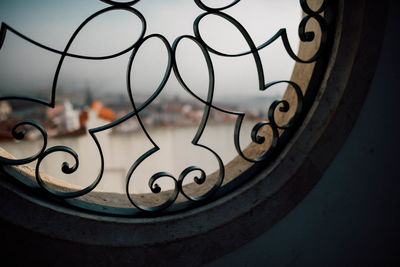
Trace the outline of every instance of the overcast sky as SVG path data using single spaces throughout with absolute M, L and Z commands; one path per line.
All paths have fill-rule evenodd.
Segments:
M 98 0 L 43 0 L 39 1 L 21 0 L 1 0 L 0 5 L 0 20 L 33 39 L 56 49 L 63 50 L 71 34 L 85 18 L 108 5 Z M 36 47 L 8 32 L 6 40 L 0 52 L 0 89 L 13 89 L 50 88 L 59 56 Z M 297 0 L 242 0 L 239 4 L 226 11 L 244 25 L 252 37 L 256 45 L 263 43 L 281 28 L 287 28 L 293 50 L 297 51 L 298 44 L 297 29 L 301 14 L 300 8 Z M 94 56 L 109 54 L 124 49 L 134 42 L 139 35 L 141 27 L 140 20 L 134 15 L 125 11 L 113 11 L 96 18 L 83 29 L 72 46 L 70 52 Z M 126 92 L 126 69 L 129 53 L 114 59 L 98 62 L 67 58 L 60 73 L 59 87 L 83 89 L 88 86 L 94 90 L 112 90 L 118 92 Z M 157 33 L 164 35 L 171 44 L 178 35 L 186 34 L 193 35 L 193 21 L 203 11 L 191 0 L 142 0 L 134 6 L 146 17 L 147 27 L 146 35 Z M 268 94 L 277 95 L 282 89 L 272 89 L 267 92 L 258 92 L 256 68 L 252 56 L 227 59 L 212 55 L 216 74 L 216 98 L 230 95 L 234 97 L 249 96 L 258 96 Z M 150 94 L 154 90 L 162 77 L 166 62 L 166 51 L 161 42 L 155 39 L 150 41 L 140 49 L 136 60 L 132 78 L 133 90 Z M 199 49 L 193 43 L 186 41 L 178 51 L 178 60 L 186 81 L 199 95 L 205 95 L 208 82 L 205 62 Z M 222 19 L 210 16 L 202 21 L 201 28 L 205 39 L 212 41 L 215 47 L 227 52 L 242 52 L 248 49 L 243 39 L 234 27 Z M 289 79 L 294 63 L 284 51 L 281 40 L 260 52 L 264 66 L 266 82 L 283 79 Z M 171 94 L 185 94 L 172 74 L 165 91 Z

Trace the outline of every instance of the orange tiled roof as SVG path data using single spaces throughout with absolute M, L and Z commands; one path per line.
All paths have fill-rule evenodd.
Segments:
M 105 107 L 101 107 L 98 111 L 98 116 L 103 119 L 110 121 L 114 121 L 115 115 L 114 111 L 110 109 Z
M 98 101 L 93 101 L 91 105 L 91 108 L 97 111 L 97 115 L 101 118 L 105 120 L 112 121 L 114 121 L 115 117 L 115 113 L 112 109 L 105 107 Z

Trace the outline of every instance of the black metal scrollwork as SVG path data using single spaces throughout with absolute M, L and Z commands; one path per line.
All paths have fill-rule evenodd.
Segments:
M 300 0 L 300 4 L 305 14 L 299 25 L 298 32 L 301 42 L 315 42 L 315 33 L 306 31 L 306 27 L 310 20 L 314 19 L 319 25 L 321 32 L 320 44 L 314 55 L 307 59 L 300 59 L 292 49 L 285 29 L 281 29 L 273 36 L 262 44 L 257 46 L 250 35 L 241 23 L 223 11 L 238 4 L 241 0 L 234 0 L 229 4 L 216 8 L 210 7 L 199 0 L 194 0 L 195 4 L 205 12 L 197 17 L 193 24 L 193 35 L 184 35 L 177 37 L 171 45 L 164 36 L 156 33 L 146 35 L 146 19 L 138 10 L 133 7 L 139 0 L 124 2 L 101 0 L 110 6 L 94 13 L 81 23 L 69 39 L 63 51 L 46 46 L 31 39 L 4 23 L 1 24 L 0 35 L 0 49 L 9 31 L 26 41 L 38 47 L 60 56 L 54 75 L 50 101 L 36 98 L 21 96 L 12 96 L 0 97 L 0 101 L 9 100 L 31 101 L 54 108 L 55 104 L 58 79 L 65 59 L 70 57 L 87 60 L 103 60 L 117 57 L 127 53 L 131 53 L 126 72 L 126 83 L 127 91 L 132 107 L 132 111 L 121 118 L 108 124 L 87 130 L 97 147 L 101 162 L 100 170 L 97 176 L 89 186 L 80 190 L 72 192 L 60 192 L 50 188 L 42 178 L 39 170 L 42 162 L 45 158 L 56 152 L 66 153 L 72 156 L 75 162 L 72 166 L 66 162 L 62 163 L 61 169 L 66 175 L 75 172 L 79 166 L 79 158 L 76 152 L 67 146 L 55 146 L 47 149 L 47 132 L 38 122 L 26 120 L 20 122 L 13 127 L 12 136 L 19 140 L 24 138 L 22 127 L 28 125 L 38 130 L 43 138 L 43 145 L 40 151 L 29 157 L 21 159 L 11 159 L 0 157 L 0 165 L 20 165 L 29 163 L 37 160 L 35 172 L 37 184 L 46 192 L 54 197 L 85 209 L 98 211 L 99 209 L 83 202 L 69 200 L 86 194 L 96 188 L 103 176 L 104 170 L 104 158 L 101 146 L 96 136 L 97 133 L 107 130 L 135 117 L 139 123 L 141 128 L 152 145 L 152 148 L 135 160 L 126 175 L 126 194 L 133 208 L 121 210 L 116 209 L 110 212 L 121 215 L 133 215 L 141 212 L 152 213 L 168 210 L 180 194 L 195 206 L 215 198 L 224 181 L 225 173 L 224 163 L 216 152 L 199 142 L 206 126 L 211 112 L 213 110 L 236 116 L 235 130 L 233 134 L 234 142 L 238 155 L 248 161 L 256 163 L 268 160 L 274 153 L 280 142 L 280 131 L 285 131 L 292 128 L 294 124 L 298 122 L 304 112 L 304 95 L 299 85 L 292 81 L 286 80 L 274 81 L 266 83 L 264 75 L 263 63 L 258 53 L 280 38 L 289 56 L 297 62 L 308 63 L 317 61 L 327 50 L 328 26 L 323 14 L 329 8 L 329 1 L 325 0 L 317 10 L 312 10 L 306 0 Z M 183 185 L 184 180 L 197 173 L 193 180 L 195 184 L 201 185 L 207 181 L 207 173 L 199 166 L 189 166 L 182 171 L 178 178 L 167 172 L 157 172 L 148 179 L 148 185 L 154 195 L 163 191 L 157 182 L 160 178 L 170 179 L 174 185 L 173 190 L 168 191 L 168 197 L 166 201 L 156 206 L 145 206 L 131 197 L 130 184 L 135 182 L 133 175 L 138 166 L 160 150 L 159 147 L 148 132 L 141 118 L 141 112 L 158 97 L 169 79 L 172 71 L 183 89 L 195 99 L 204 105 L 203 116 L 196 133 L 192 140 L 192 145 L 205 150 L 214 158 L 218 164 L 217 179 L 207 192 L 199 196 L 192 196 L 186 191 Z M 247 55 L 252 55 L 256 66 L 258 78 L 258 90 L 263 91 L 278 84 L 288 84 L 288 90 L 294 90 L 297 100 L 295 113 L 285 125 L 279 125 L 276 121 L 275 114 L 277 110 L 281 112 L 287 112 L 291 104 L 285 100 L 275 100 L 268 109 L 268 117 L 254 126 L 251 133 L 251 140 L 257 144 L 264 144 L 267 137 L 263 136 L 261 129 L 268 126 L 271 131 L 269 146 L 262 155 L 256 158 L 250 158 L 245 155 L 240 145 L 240 132 L 245 113 L 228 110 L 214 104 L 213 100 L 214 92 L 215 76 L 212 59 L 209 53 L 223 57 L 241 57 Z M 114 54 L 99 56 L 92 56 L 69 53 L 69 49 L 80 32 L 92 19 L 114 10 L 125 10 L 140 19 L 142 26 L 141 32 L 138 39 L 128 47 Z M 131 75 L 136 55 L 140 49 L 149 39 L 157 39 L 163 43 L 168 55 L 168 60 L 163 79 L 150 97 L 143 103 L 137 106 L 132 92 Z M 181 40 L 188 40 L 196 44 L 201 51 L 206 63 L 208 72 L 208 93 L 206 99 L 201 98 L 186 83 L 179 69 L 176 55 Z M 241 53 L 231 54 L 217 50 L 208 45 L 201 35 L 200 26 L 202 19 L 208 16 L 218 16 L 233 25 L 241 34 L 250 49 Z

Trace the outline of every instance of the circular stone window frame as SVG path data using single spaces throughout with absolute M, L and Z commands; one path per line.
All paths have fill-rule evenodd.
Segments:
M 291 210 L 313 188 L 342 146 L 357 118 L 367 93 L 375 71 L 383 38 L 383 30 L 385 26 L 386 3 L 375 4 L 372 0 L 361 0 L 349 1 L 339 0 L 338 6 L 334 41 L 328 66 L 315 101 L 302 124 L 278 157 L 265 168 L 256 173 L 252 179 L 229 194 L 203 206 L 174 214 L 151 218 L 135 218 L 115 217 L 92 214 L 55 203 L 51 203 L 45 198 L 19 185 L 0 171 L 0 218 L 3 240 L 7 246 L 8 256 L 15 254 L 20 255 L 18 260 L 28 260 L 32 262 L 57 262 L 60 266 L 78 262 L 92 265 L 95 258 L 96 265 L 119 265 L 133 263 L 137 266 L 148 265 L 161 265 L 167 262 L 179 265 L 196 266 L 213 260 L 239 247 L 268 229 Z M 304 68 L 296 64 L 293 75 Z

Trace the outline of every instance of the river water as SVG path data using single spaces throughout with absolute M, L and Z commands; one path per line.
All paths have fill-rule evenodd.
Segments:
M 142 193 L 149 192 L 148 181 L 151 176 L 158 172 L 168 172 L 177 178 L 184 169 L 192 165 L 200 167 L 208 174 L 218 169 L 218 163 L 213 154 L 205 149 L 200 147 L 194 146 L 191 142 L 197 130 L 197 126 L 186 126 L 184 127 L 171 127 L 155 128 L 147 130 L 151 137 L 160 148 L 157 152 L 145 159 L 134 172 L 132 178 L 132 193 Z M 95 190 L 106 192 L 125 192 L 126 176 L 129 169 L 135 161 L 153 146 L 143 132 L 130 132 L 126 133 L 106 131 L 96 134 L 104 155 L 104 176 Z M 65 160 L 72 166 L 75 162 L 69 154 L 62 152 L 52 153 L 41 162 L 40 170 L 58 179 L 83 187 L 90 185 L 97 177 L 101 163 L 98 149 L 90 135 L 83 135 L 76 137 L 50 138 L 48 142 L 48 147 L 59 145 L 71 147 L 79 155 L 79 168 L 75 173 L 66 175 L 61 172 L 61 165 Z M 199 143 L 208 146 L 216 152 L 226 164 L 237 155 L 234 145 L 233 133 L 234 123 L 217 123 L 207 125 Z M 22 157 L 30 155 L 41 149 L 42 140 L 30 140 L 32 141 L 2 142 L 0 146 L 16 157 Z M 244 122 L 241 131 L 241 144 L 244 148 L 250 141 L 250 131 L 255 122 Z M 173 184 L 168 178 L 161 182 L 157 181 L 164 189 L 172 188 Z M 36 162 L 30 164 L 34 169 Z

